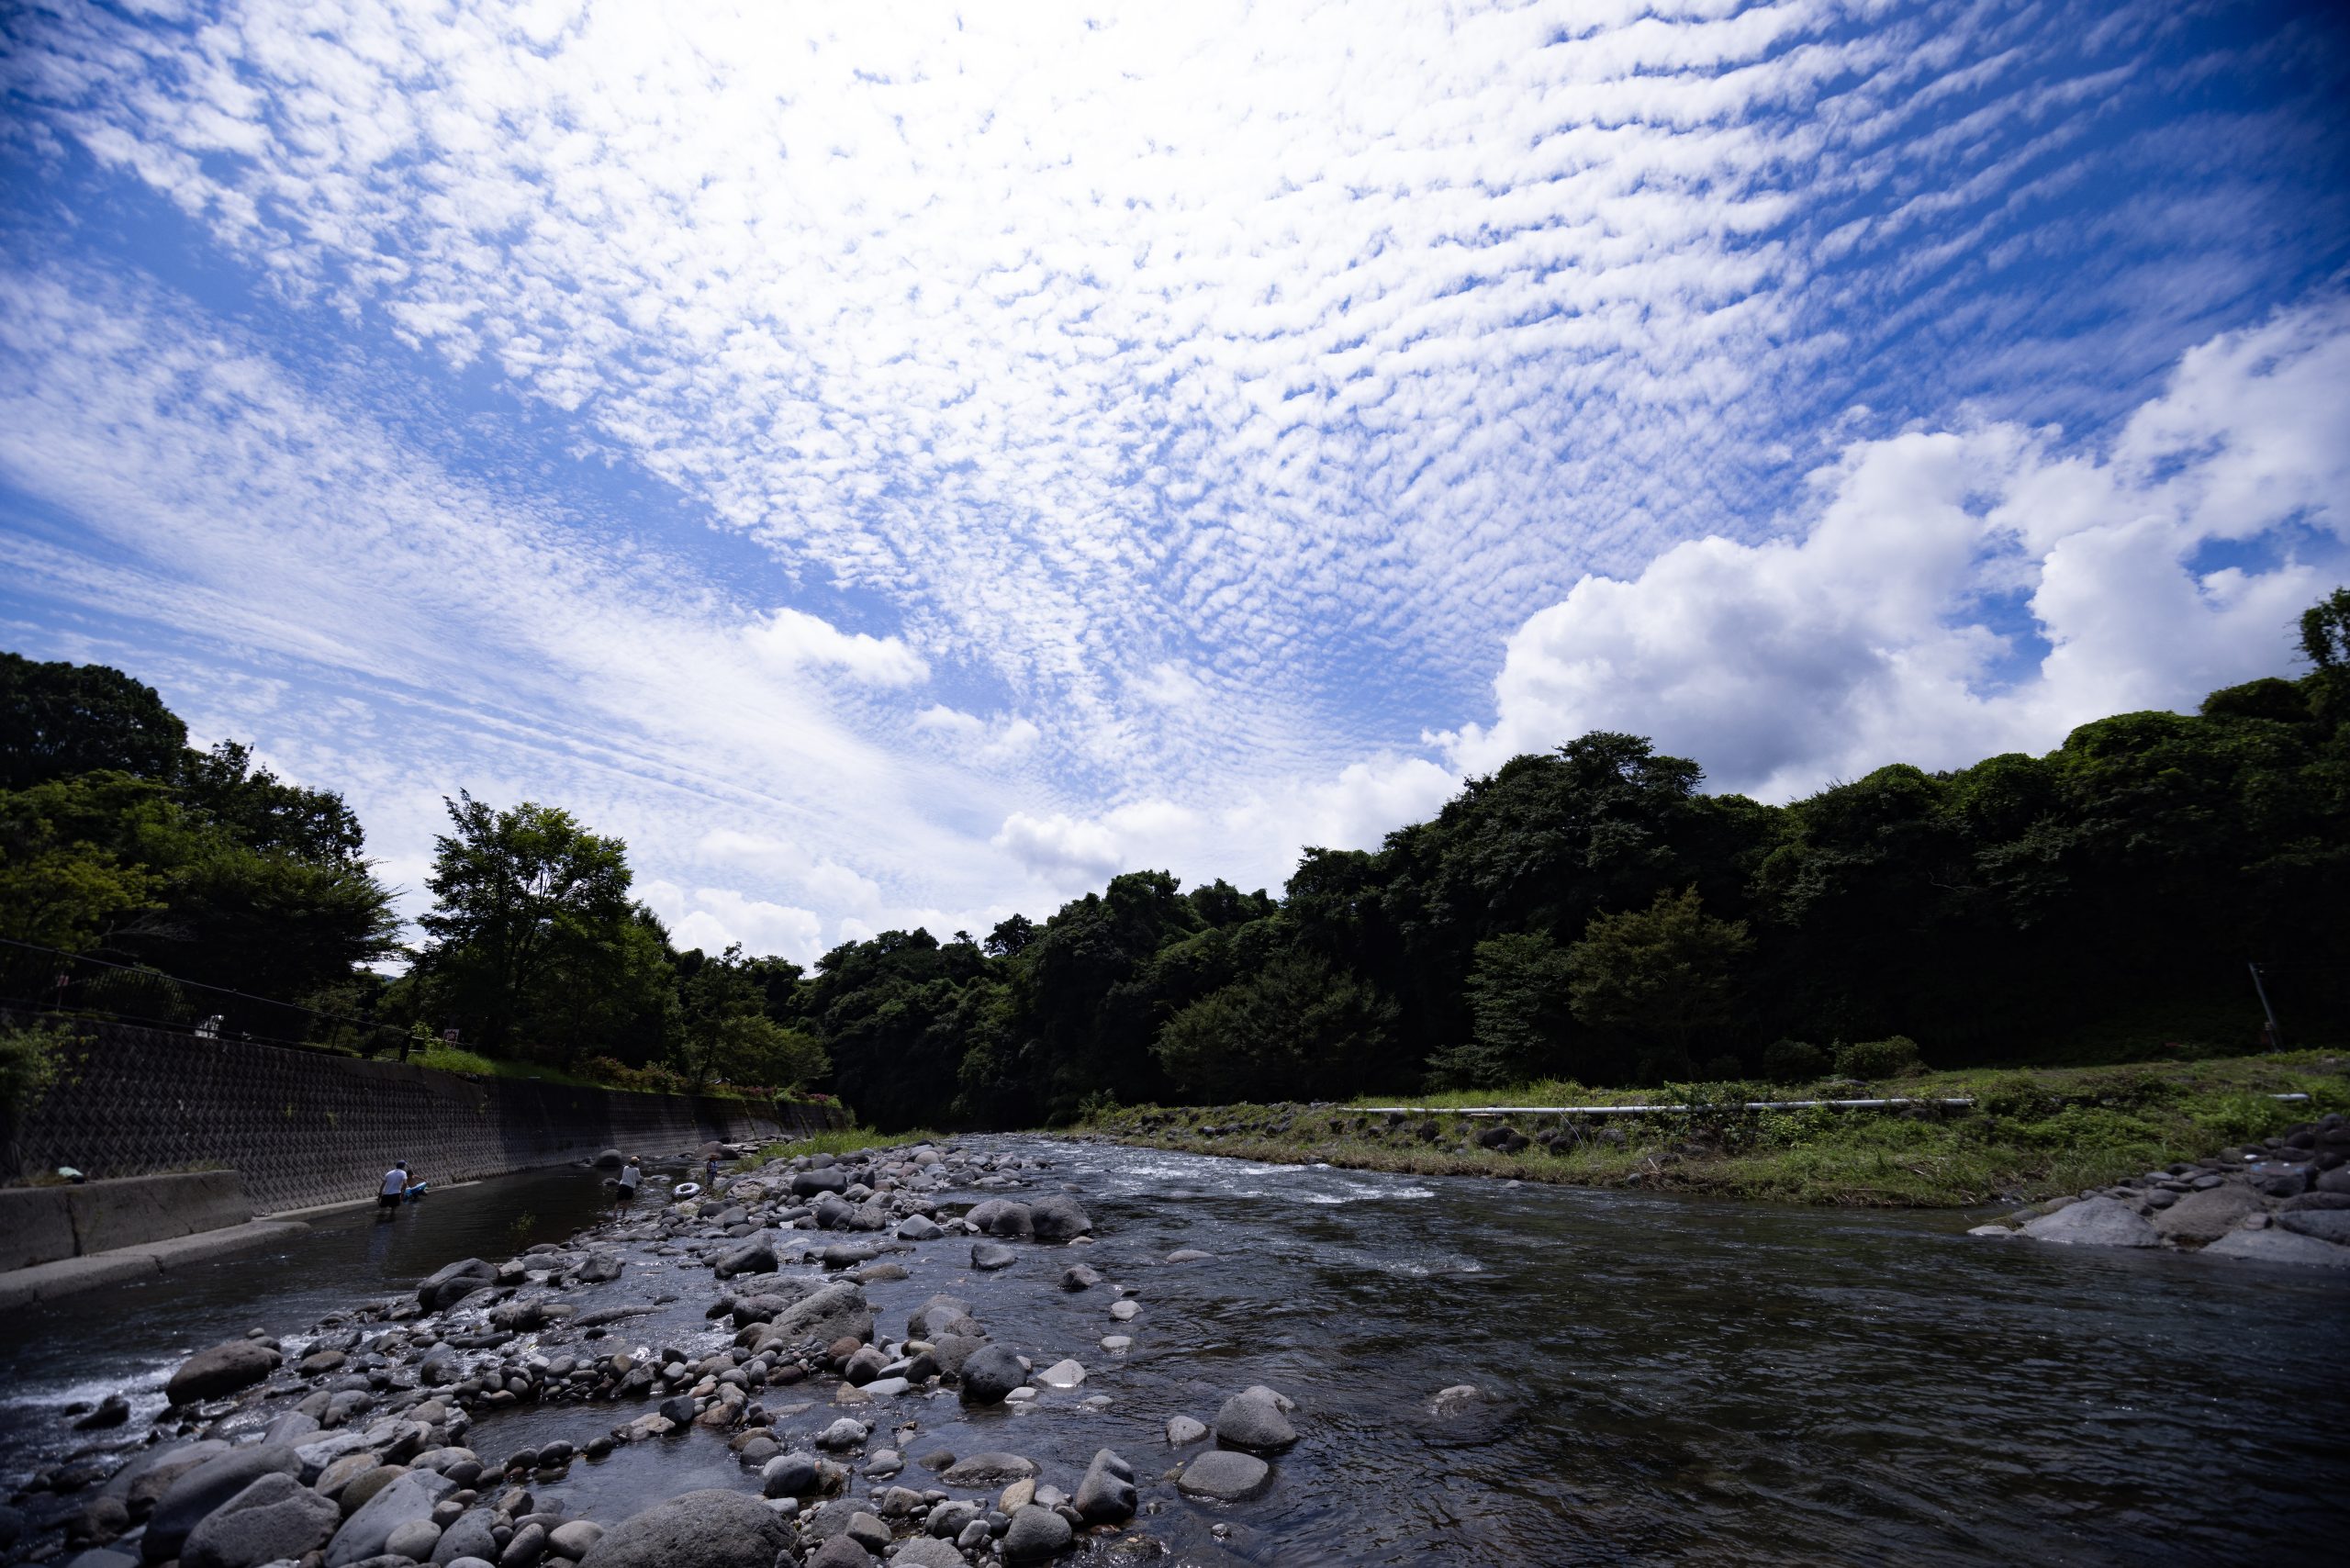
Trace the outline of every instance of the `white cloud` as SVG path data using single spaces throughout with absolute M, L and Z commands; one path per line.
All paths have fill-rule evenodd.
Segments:
M 1121 850 L 1117 837 L 1102 823 L 1080 821 L 1062 812 L 1044 816 L 1018 811 L 1008 816 L 990 842 L 1041 879 L 1056 886 L 1097 882 L 1120 869 Z
M 1513 635 L 1496 686 L 1498 722 L 1453 738 L 1455 760 L 1475 769 L 1600 728 L 1638 732 L 1706 765 L 1715 784 L 1782 799 L 1895 760 L 1953 767 L 2001 750 L 2045 750 L 2076 724 L 2116 711 L 2189 706 L 2210 689 L 2288 667 L 2291 621 L 2350 564 L 2350 308 L 2327 302 L 2216 340 L 2184 357 L 2165 391 L 2130 420 L 2103 460 L 2059 453 L 2053 434 L 2002 423 L 1857 442 L 1814 477 L 1820 506 L 1800 534 L 1750 546 L 1715 536 L 1673 546 L 1629 580 L 1590 575 Z M 2019 595 L 2029 630 L 2050 646 L 2036 661 L 1987 622 L 2000 594 Z M 2203 546 L 2266 537 L 2273 563 L 2197 567 Z
M 713 955 L 738 942 L 750 956 L 780 956 L 806 965 L 823 950 L 822 918 L 811 911 L 748 897 L 736 890 L 704 886 L 688 891 L 666 879 L 639 884 L 636 892 L 669 928 L 671 941 L 678 949 L 698 948 Z
M 896 636 L 878 639 L 866 633 L 845 633 L 819 616 L 788 608 L 779 609 L 744 634 L 757 655 L 788 669 L 811 666 L 840 670 L 855 679 L 880 686 L 907 686 L 928 678 L 929 666 Z

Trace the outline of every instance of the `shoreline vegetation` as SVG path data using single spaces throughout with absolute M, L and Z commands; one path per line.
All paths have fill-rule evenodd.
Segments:
M 1804 1086 L 1729 1082 L 1608 1090 L 1549 1081 L 1505 1092 L 1464 1092 L 1413 1099 L 1365 1095 L 1350 1102 L 1103 1109 L 1068 1132 L 1126 1145 L 1286 1164 L 1315 1163 L 1396 1173 L 1466 1175 L 1827 1205 L 1956 1208 L 2028 1203 L 2092 1188 L 2265 1138 L 2330 1112 L 2350 1111 L 2350 1056 L 2303 1052 L 2098 1068 L 1936 1072 L 1872 1082 L 1832 1081 Z M 1473 1107 L 1665 1104 L 1689 1108 L 1639 1114 L 1469 1116 Z M 1928 1102 L 1900 1109 L 1747 1110 L 1749 1101 L 1897 1097 Z M 1964 1096 L 1968 1107 L 1931 1103 Z

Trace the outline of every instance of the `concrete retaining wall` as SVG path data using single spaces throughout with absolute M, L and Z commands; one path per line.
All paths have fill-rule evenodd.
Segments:
M 83 1184 L 0 1189 L 0 1271 L 242 1225 L 254 1216 L 240 1175 L 235 1170 L 213 1170 L 93 1182 Z
M 838 1124 L 818 1108 L 795 1108 L 788 1130 L 769 1108 L 727 1099 L 639 1094 L 505 1079 L 476 1081 L 414 1067 L 129 1026 L 83 1025 L 63 1049 L 61 1078 L 9 1139 L 6 1176 L 73 1166 L 95 1178 L 222 1167 L 241 1174 L 253 1210 L 265 1213 L 371 1195 L 384 1169 L 404 1158 L 417 1176 L 442 1183 L 568 1162 L 610 1147 L 650 1154 L 687 1150 L 707 1141 L 769 1138 Z

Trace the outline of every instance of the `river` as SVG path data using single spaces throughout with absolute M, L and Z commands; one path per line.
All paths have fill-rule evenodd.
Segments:
M 2350 1525 L 2350 1465 L 2334 1417 L 2350 1384 L 2350 1281 L 2327 1272 L 1969 1238 L 1952 1214 L 1812 1210 L 1460 1179 L 1411 1178 L 1017 1137 L 972 1142 L 1053 1160 L 1046 1182 L 1074 1182 L 1101 1239 L 1080 1253 L 1032 1249 L 1005 1274 L 974 1274 L 952 1238 L 902 1256 L 913 1277 L 867 1288 L 886 1334 L 934 1290 L 964 1295 L 997 1338 L 1036 1359 L 1078 1358 L 1088 1381 L 1028 1410 L 965 1412 L 949 1394 L 866 1408 L 910 1450 L 1013 1449 L 1066 1487 L 1105 1443 L 1136 1464 L 1147 1506 L 1136 1527 L 1171 1544 L 1180 1562 L 1313 1563 L 1925 1562 L 2204 1563 L 2280 1551 L 2307 1556 Z M 458 1255 L 506 1256 L 514 1215 L 529 1209 L 552 1240 L 594 1212 L 595 1180 L 566 1170 L 436 1194 L 389 1222 L 338 1217 L 284 1250 L 219 1261 L 135 1291 L 104 1292 L 11 1323 L 1 1368 L 13 1470 L 60 1442 L 56 1403 L 138 1384 L 144 1417 L 177 1354 L 258 1323 L 292 1338 L 326 1309 L 402 1286 Z M 1162 1434 L 1170 1415 L 1211 1419 L 1225 1395 L 1261 1382 L 1296 1399 L 1301 1439 L 1263 1498 L 1224 1508 L 1188 1502 L 1154 1479 L 1177 1461 Z M 606 1522 L 694 1485 L 755 1487 L 717 1436 L 700 1428 L 580 1464 L 539 1492 Z M 701 1311 L 714 1292 L 706 1271 L 643 1256 L 600 1302 L 677 1298 L 614 1332 L 620 1342 L 722 1347 Z M 466 1440 L 487 1459 L 558 1436 L 583 1442 L 635 1406 L 531 1406 L 479 1418 Z M 1109 1322 L 1104 1290 L 1064 1294 L 1048 1282 L 1075 1256 L 1140 1293 L 1132 1326 Z M 1437 1417 L 1428 1396 L 1466 1382 L 1490 1396 L 1466 1417 Z M 821 1401 L 778 1428 L 811 1431 L 840 1413 Z M 1211 1262 L 1164 1265 L 1177 1248 L 1211 1251 Z M 1113 1331 L 1135 1336 L 1123 1355 L 1099 1347 Z

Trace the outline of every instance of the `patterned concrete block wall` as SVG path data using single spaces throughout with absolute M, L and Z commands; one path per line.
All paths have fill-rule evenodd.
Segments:
M 774 1114 L 733 1100 L 631 1093 L 510 1080 L 476 1081 L 415 1067 L 115 1025 L 84 1025 L 63 1051 L 61 1079 L 8 1139 L 8 1176 L 72 1165 L 96 1178 L 221 1166 L 239 1170 L 256 1211 L 270 1212 L 364 1196 L 393 1160 L 405 1158 L 418 1175 L 443 1183 L 566 1162 L 613 1146 L 632 1153 L 674 1153 L 710 1141 L 775 1137 L 784 1131 Z M 834 1120 L 815 1110 L 793 1114 L 794 1131 L 809 1131 Z

